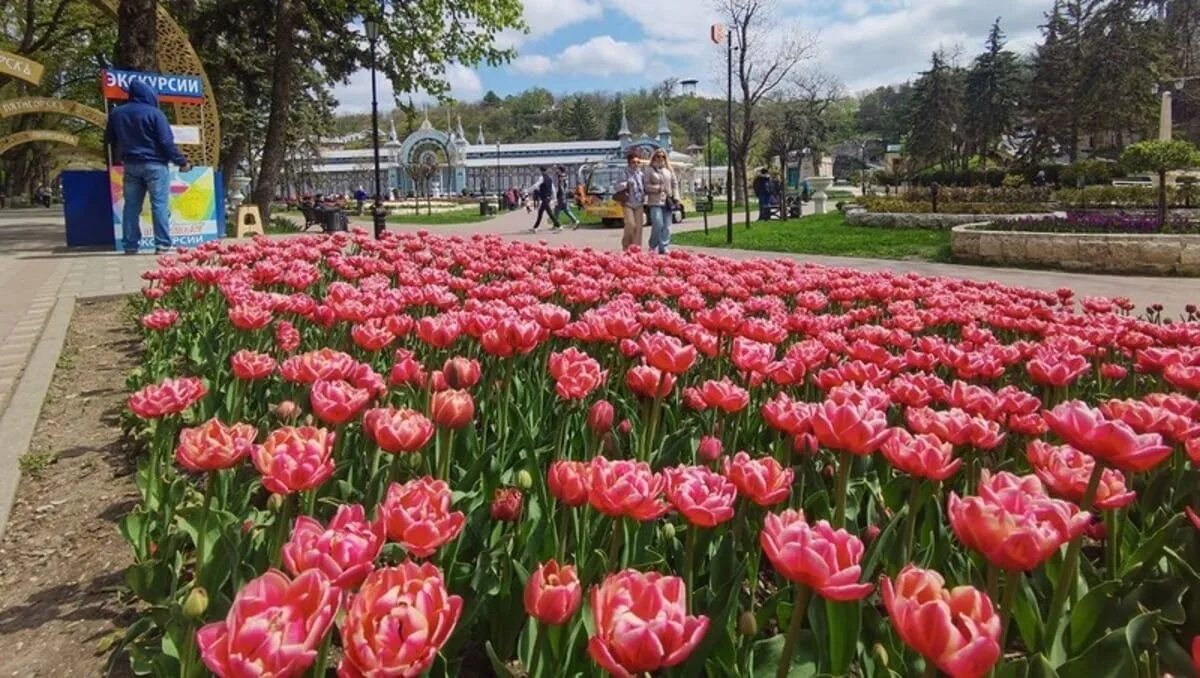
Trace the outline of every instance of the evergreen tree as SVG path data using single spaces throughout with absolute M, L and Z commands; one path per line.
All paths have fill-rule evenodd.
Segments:
M 560 112 L 559 129 L 566 138 L 572 140 L 591 140 L 596 138 L 597 130 L 596 121 L 590 105 L 582 96 L 574 96 L 562 108 Z
M 1077 151 L 1077 142 L 1073 138 L 1076 129 L 1074 107 L 1074 100 L 1077 80 L 1071 31 L 1060 2 L 1056 0 L 1051 12 L 1047 14 L 1047 22 L 1042 26 L 1043 42 L 1037 48 L 1033 64 L 1033 77 L 1030 90 L 1029 114 L 1034 126 L 1034 134 L 1026 151 L 1029 160 L 1034 163 L 1067 147 L 1073 155 Z
M 1016 120 L 1020 105 L 1019 86 L 1020 68 L 1016 54 L 1004 49 L 1004 34 L 1000 27 L 1000 20 L 996 19 L 992 26 L 986 45 L 986 51 L 976 58 L 966 78 L 965 94 L 966 102 L 965 123 L 967 137 L 980 155 L 985 167 L 989 156 L 993 153 L 1002 135 L 1011 130 Z
M 913 87 L 913 98 L 908 137 L 908 154 L 920 164 L 929 165 L 938 163 L 949 164 L 954 159 L 957 152 L 958 122 L 961 118 L 962 102 L 961 77 L 947 61 L 943 52 L 939 50 L 933 53 L 929 70 L 923 72 Z
M 1156 65 L 1165 55 L 1163 35 L 1155 15 L 1143 6 L 1141 0 L 1110 0 L 1094 7 L 1083 32 L 1085 57 L 1080 89 L 1082 131 L 1095 135 L 1094 144 L 1123 146 L 1127 134 L 1153 128 L 1157 110 L 1153 88 L 1156 83 Z
M 621 128 L 622 116 L 622 99 L 619 94 L 614 100 L 609 108 L 605 129 L 605 139 L 616 139 Z

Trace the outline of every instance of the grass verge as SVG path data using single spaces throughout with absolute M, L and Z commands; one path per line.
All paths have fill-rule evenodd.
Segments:
M 914 259 L 943 262 L 951 260 L 949 230 L 905 229 L 889 229 L 849 226 L 840 211 L 783 222 L 754 223 L 748 231 L 741 222 L 736 222 L 732 246 L 725 243 L 725 228 L 711 228 L 707 236 L 701 230 L 672 234 L 672 242 L 683 245 L 794 253 L 886 259 Z

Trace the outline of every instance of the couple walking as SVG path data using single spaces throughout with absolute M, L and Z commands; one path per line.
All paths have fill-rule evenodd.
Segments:
M 670 237 L 670 226 L 679 194 L 678 182 L 670 165 L 665 149 L 658 149 L 653 152 L 649 166 L 642 169 L 638 152 L 632 151 L 627 154 L 627 165 L 623 179 L 615 185 L 617 200 L 622 203 L 624 227 L 622 247 L 627 250 L 635 245 L 641 246 L 645 215 L 649 215 L 651 227 L 649 249 L 666 255 Z
M 531 230 L 535 233 L 540 226 L 544 215 L 548 215 L 553 225 L 552 230 L 556 232 L 561 230 L 561 226 L 558 216 L 561 211 L 571 220 L 573 229 L 578 228 L 579 221 L 571 210 L 569 201 L 571 193 L 567 185 L 566 168 L 560 165 L 555 168 L 555 176 L 551 176 L 546 166 L 540 166 L 540 178 L 525 192 L 538 198 L 538 208 L 536 220 Z

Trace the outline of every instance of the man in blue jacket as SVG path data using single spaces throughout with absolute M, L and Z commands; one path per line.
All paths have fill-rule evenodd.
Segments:
M 168 162 L 177 164 L 184 173 L 190 169 L 190 163 L 177 147 L 167 119 L 158 107 L 157 95 L 151 87 L 142 81 L 134 80 L 129 85 L 129 101 L 113 110 L 108 117 L 104 142 L 117 147 L 117 155 L 124 166 L 124 210 L 122 220 L 124 250 L 126 254 L 137 254 L 140 237 L 140 215 L 145 196 L 149 193 L 154 234 L 155 251 L 160 254 L 169 251 L 172 245 L 169 227 L 169 198 L 170 176 Z

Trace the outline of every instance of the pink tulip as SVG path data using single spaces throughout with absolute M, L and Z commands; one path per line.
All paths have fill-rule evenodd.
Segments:
M 996 615 L 991 601 L 986 594 L 970 586 L 962 586 L 947 590 L 942 577 L 936 572 L 907 565 L 897 576 L 894 582 L 885 576 L 881 579 L 880 590 L 893 627 L 904 642 L 952 678 L 980 678 L 988 673 L 1000 657 L 1001 619 Z
M 262 484 L 268 491 L 284 495 L 319 487 L 334 473 L 334 463 L 331 457 L 335 435 L 323 428 L 305 427 L 283 427 L 271 432 L 263 443 L 252 448 L 250 453 L 253 463 L 262 476 Z
M 626 460 L 609 461 L 604 456 L 596 456 L 590 463 L 588 483 L 589 487 L 589 502 L 593 508 L 610 517 L 627 517 L 642 521 L 654 520 L 665 514 L 669 507 L 661 497 L 665 482 L 663 475 L 652 472 L 648 464 Z
M 188 470 L 196 473 L 216 471 L 232 467 L 249 454 L 258 431 L 253 425 L 243 423 L 226 425 L 214 418 L 199 426 L 181 429 L 175 453 L 176 463 Z
M 861 570 L 860 563 L 864 550 L 862 542 L 844 530 L 834 530 L 826 520 L 810 526 L 802 512 L 789 509 L 778 514 L 770 513 L 766 515 L 764 527 L 760 534 L 761 547 L 777 571 L 788 580 L 807 586 L 829 600 L 842 601 L 858 600 L 868 595 L 873 587 L 868 583 L 860 583 Z
M 269 570 L 266 574 L 248 582 L 237 594 L 225 620 L 203 626 L 196 632 L 196 642 L 205 665 L 220 678 L 237 678 L 268 675 L 281 678 L 300 677 L 316 659 L 319 646 L 331 625 L 338 607 L 340 592 L 320 570 L 308 570 L 292 580 L 278 570 Z
M 896 469 L 915 477 L 941 481 L 953 475 L 961 467 L 962 460 L 954 458 L 952 445 L 943 442 L 932 434 L 911 435 L 907 430 L 895 427 L 880 449 L 883 455 Z
M 580 608 L 582 600 L 582 589 L 574 565 L 559 565 L 556 560 L 552 559 L 540 565 L 531 575 L 524 590 L 524 606 L 527 613 L 543 624 L 552 625 L 560 625 L 566 623 Z
M 1090 407 L 1080 401 L 1069 401 L 1059 405 L 1043 415 L 1052 431 L 1069 444 L 1102 462 L 1127 472 L 1138 472 L 1150 470 L 1165 460 L 1170 454 L 1170 447 L 1163 444 L 1161 436 L 1155 433 L 1138 435 L 1123 421 L 1110 421 L 1098 410 Z
M 1036 475 L 1057 495 L 1076 503 L 1082 502 L 1095 465 L 1094 459 L 1068 445 L 1052 446 L 1041 440 L 1032 440 L 1027 444 L 1026 455 Z M 1136 499 L 1136 493 L 1127 489 L 1123 472 L 1107 468 L 1102 471 L 1100 482 L 1096 489 L 1093 505 L 1098 509 L 1104 510 L 1120 508 L 1128 505 Z
M 790 496 L 794 473 L 790 467 L 785 468 L 772 457 L 761 457 L 753 460 L 746 452 L 739 452 L 731 458 L 724 459 L 723 473 L 737 488 L 739 493 L 747 497 L 759 506 L 768 507 L 784 501 Z
M 628 569 L 607 577 L 602 584 L 591 591 L 591 608 L 595 634 L 589 638 L 588 651 L 594 661 L 617 678 L 634 678 L 639 675 L 678 665 L 685 661 L 706 634 L 709 621 L 705 616 L 687 615 L 685 586 L 682 578 Z
M 734 515 L 734 503 L 737 497 L 737 489 L 730 481 L 702 466 L 681 466 L 666 470 L 666 496 L 673 506 L 693 525 L 710 528 L 732 519 Z
M 313 384 L 310 394 L 310 401 L 315 415 L 324 423 L 335 426 L 346 423 L 355 418 L 371 399 L 369 390 L 356 388 L 344 380 L 319 380 Z
M 326 528 L 310 516 L 301 516 L 296 519 L 289 541 L 282 548 L 283 564 L 291 574 L 298 575 L 310 569 L 320 570 L 340 589 L 351 590 L 357 587 L 373 569 L 373 563 L 382 549 L 386 537 L 382 520 L 367 521 L 364 508 L 358 504 L 341 506 Z
M 857 455 L 868 455 L 875 451 L 886 439 L 889 434 L 886 416 L 883 412 L 865 405 L 844 404 L 828 401 L 813 409 L 810 424 L 814 435 L 824 447 Z
M 461 512 L 450 510 L 452 498 L 448 483 L 426 476 L 404 484 L 394 483 L 389 486 L 384 501 L 378 506 L 378 513 L 383 519 L 388 537 L 399 543 L 414 557 L 425 558 L 433 554 L 437 549 L 456 538 L 465 524 L 465 515 Z

